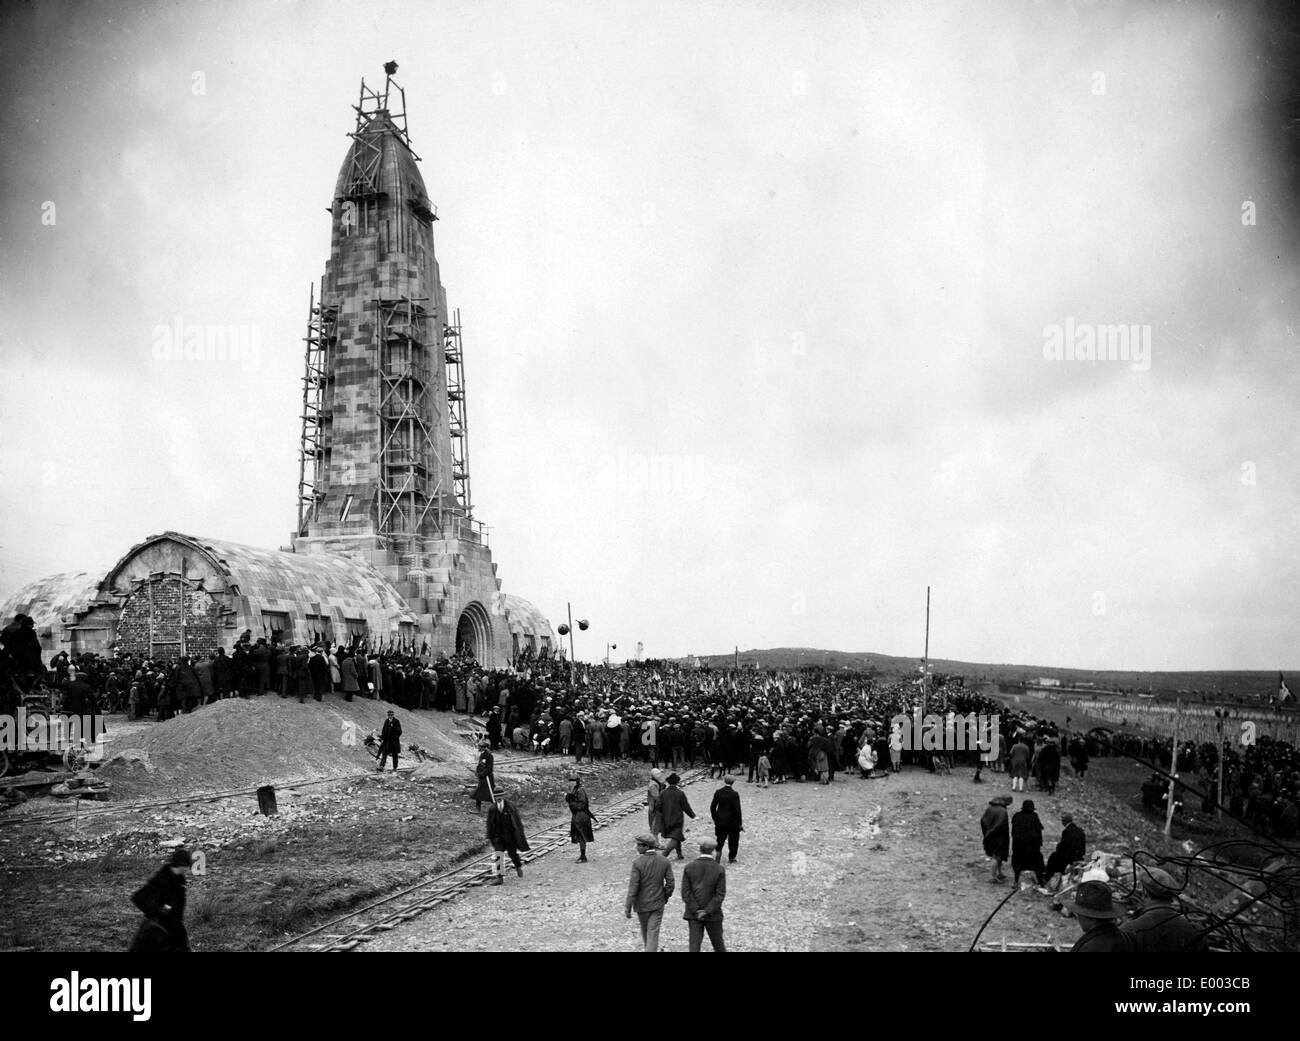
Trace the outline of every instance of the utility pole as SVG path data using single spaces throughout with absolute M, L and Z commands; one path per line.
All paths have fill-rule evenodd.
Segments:
M 1166 837 L 1170 837 L 1176 796 L 1178 769 L 1179 738 L 1181 707 L 1181 698 L 1176 701 L 1173 728 L 1173 753 L 1170 773 L 1173 779 L 1170 785 L 1164 833 Z
M 1226 771 L 1226 761 L 1224 733 L 1227 714 L 1226 710 L 1216 709 L 1216 714 L 1219 718 L 1218 723 L 1218 734 L 1219 738 L 1217 780 L 1217 794 L 1215 814 L 1216 821 L 1221 821 L 1222 815 L 1224 792 L 1224 778 Z
M 570 648 L 570 673 L 569 686 L 571 691 L 574 687 L 575 677 L 575 666 L 573 636 L 573 624 L 571 606 L 571 602 L 566 602 L 568 617 Z
M 930 586 L 927 584 L 925 635 L 922 680 L 922 716 L 924 717 L 928 711 L 929 676 L 928 655 L 928 650 L 930 619 L 930 605 L 931 593 Z

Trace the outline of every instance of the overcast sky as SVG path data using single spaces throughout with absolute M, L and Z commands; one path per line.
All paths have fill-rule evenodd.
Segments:
M 488 523 L 503 585 L 563 621 L 566 600 L 593 623 L 578 654 L 687 654 L 789 644 L 920 656 L 926 584 L 933 585 L 932 653 L 949 658 L 1100 668 L 1300 668 L 1300 435 L 1294 159 L 1277 120 L 1277 54 L 1251 4 L 1094 3 L 410 3 L 65 4 L 45 1 L 1 15 L 0 203 L 0 595 L 50 571 L 106 568 L 138 540 L 167 529 L 266 546 L 285 545 L 295 521 L 302 343 L 309 291 L 328 255 L 330 205 L 361 76 L 380 83 L 385 59 L 400 62 L 413 141 L 437 212 L 436 249 L 451 305 L 463 311 L 475 514 Z M 1049 359 L 1051 332 L 1124 324 L 1151 338 L 1147 361 Z M 160 359 L 157 326 L 242 326 L 251 348 L 235 361 Z

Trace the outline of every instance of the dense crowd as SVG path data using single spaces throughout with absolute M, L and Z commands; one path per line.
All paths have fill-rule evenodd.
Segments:
M 411 647 L 371 649 L 365 643 L 290 645 L 244 632 L 229 654 L 222 648 L 203 658 L 155 659 L 133 655 L 55 654 L 45 669 L 30 621 L 15 618 L 0 635 L 7 670 L 47 676 L 60 693 L 63 712 L 123 712 L 133 719 L 166 719 L 225 698 L 274 695 L 307 699 L 374 697 L 414 710 L 469 713 L 484 718 L 491 747 L 588 759 L 634 759 L 678 769 L 701 764 L 719 776 L 739 769 L 752 781 L 759 771 L 773 783 L 816 779 L 829 783 L 839 774 L 870 775 L 909 763 L 946 770 L 959 761 L 995 772 L 1011 771 L 1013 755 L 1026 757 L 1024 769 L 1041 790 L 1053 791 L 1065 757 L 1080 777 L 1095 756 L 1123 752 L 1170 769 L 1173 749 L 1171 740 L 1101 732 L 1068 732 L 1023 711 L 966 690 L 960 678 L 933 676 L 927 711 L 998 716 L 1000 729 L 995 755 L 975 750 L 937 755 L 905 747 L 889 720 L 918 709 L 922 693 L 914 682 L 883 683 L 869 676 L 809 668 L 793 673 L 747 669 L 693 669 L 668 660 L 631 663 L 619 668 L 579 665 L 526 653 L 505 669 L 484 669 L 468 655 L 430 656 Z M 1283 837 L 1294 837 L 1300 824 L 1300 754 L 1288 743 L 1262 738 L 1251 747 L 1226 749 L 1225 804 L 1233 813 Z M 1216 745 L 1187 743 L 1179 748 L 1179 776 L 1206 797 L 1195 799 L 1207 813 L 1213 810 L 1220 756 Z M 1143 803 L 1156 808 L 1167 805 L 1169 782 L 1155 773 L 1143 787 Z M 1181 813 L 1190 795 L 1179 785 L 1174 800 Z

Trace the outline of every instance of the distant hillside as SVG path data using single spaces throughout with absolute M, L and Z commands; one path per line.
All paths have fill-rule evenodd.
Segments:
M 1068 669 L 1046 666 L 978 663 L 932 658 L 932 671 L 963 676 L 968 683 L 1013 686 L 1036 683 L 1040 679 L 1059 680 L 1061 688 L 1135 694 L 1149 691 L 1161 697 L 1200 696 L 1269 700 L 1277 691 L 1277 671 L 1131 671 Z M 919 674 L 920 658 L 899 657 L 869 652 L 847 652 L 809 648 L 743 649 L 738 656 L 742 667 L 789 670 L 812 666 L 835 670 L 847 669 L 873 673 L 883 680 L 916 678 Z M 732 667 L 734 654 L 700 656 L 700 661 L 714 667 Z M 1300 697 L 1300 673 L 1288 677 L 1288 686 Z

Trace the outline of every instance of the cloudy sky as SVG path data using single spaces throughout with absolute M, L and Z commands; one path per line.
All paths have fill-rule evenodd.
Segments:
M 72 4 L 47 1 L 0 14 L 0 264 L 0 595 L 50 571 L 105 568 L 143 536 L 170 529 L 264 546 L 286 545 L 295 517 L 302 339 L 310 289 L 327 259 L 330 204 L 361 75 L 381 81 L 384 60 L 399 60 L 414 144 L 441 221 L 434 227 L 444 282 L 465 323 L 472 486 L 506 586 L 562 621 L 567 600 L 593 624 L 579 657 L 600 657 L 606 640 L 656 656 L 787 644 L 920 655 L 926 584 L 933 586 L 932 653 L 974 660 L 1101 668 L 1300 668 L 1300 439 L 1295 111 L 1286 94 L 1295 61 L 1270 5 L 1177 3 L 428 3 L 380 5 L 315 2 Z M 156 329 L 238 325 L 250 346 L 234 361 L 161 359 Z M 1049 341 L 1125 325 L 1151 354 L 1093 361 L 1050 357 Z

